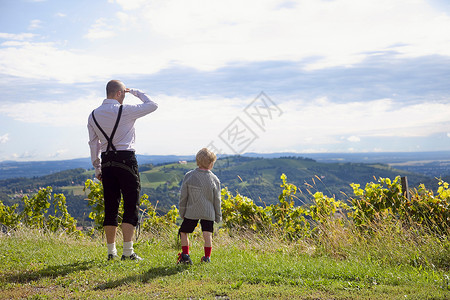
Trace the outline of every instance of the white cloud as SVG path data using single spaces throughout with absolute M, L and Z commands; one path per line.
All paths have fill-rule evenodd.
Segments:
M 79 98 L 68 101 L 53 101 L 49 102 L 37 101 L 33 101 L 18 103 L 4 103 L 0 104 L 0 114 L 3 114 L 17 121 L 28 123 L 33 123 L 55 127 L 67 127 L 85 125 L 89 114 L 94 108 L 101 104 L 101 100 L 105 97 L 100 95 L 90 94 Z
M 119 0 L 113 1 L 115 0 L 109 0 L 109 2 L 116 2 L 120 5 L 121 5 L 124 10 L 133 10 L 137 9 L 141 7 L 147 2 L 149 1 L 145 0 Z
M 438 11 L 434 11 L 425 1 L 370 1 L 354 1 L 350 0 L 322 1 L 304 0 L 288 8 L 277 8 L 284 2 L 271 0 L 265 1 L 244 1 L 234 0 L 225 2 L 213 1 L 180 1 L 169 0 L 148 2 L 139 9 L 143 17 L 150 25 L 154 32 L 171 40 L 175 47 L 169 49 L 173 57 L 182 63 L 199 69 L 213 69 L 232 61 L 279 60 L 301 60 L 313 56 L 320 59 L 307 66 L 308 70 L 336 66 L 351 65 L 359 62 L 366 57 L 368 52 L 394 50 L 401 51 L 405 56 L 415 55 L 436 54 L 450 55 L 449 40 L 442 35 L 442 28 L 450 27 L 450 18 Z
M 13 152 L 12 157 L 13 159 L 24 160 L 29 160 L 33 159 L 37 157 L 37 154 L 33 151 L 26 151 L 20 154 L 14 153 Z
M 325 98 L 312 101 L 300 100 L 285 102 L 279 105 L 284 112 L 281 117 L 270 122 L 266 132 L 259 132 L 260 138 L 255 142 L 255 146 L 274 152 L 285 148 L 304 149 L 313 149 L 318 152 L 322 144 L 326 148 L 333 144 L 340 144 L 350 140 L 340 138 L 350 136 L 351 141 L 355 142 L 364 138 L 405 137 L 425 137 L 442 132 L 443 128 L 449 128 L 450 124 L 448 117 L 450 113 L 450 102 L 434 102 L 409 105 L 397 105 L 393 100 L 383 99 L 364 102 L 340 103 L 334 103 Z
M 68 152 L 68 149 L 62 149 L 58 150 L 54 153 L 48 156 L 51 158 L 56 158 L 60 157 Z
M 10 75 L 37 78 L 49 78 L 67 82 L 82 82 L 110 76 L 120 70 L 121 74 L 148 74 L 174 64 L 189 66 L 201 70 L 213 70 L 231 63 L 282 60 L 302 61 L 315 58 L 304 67 L 309 70 L 338 66 L 351 66 L 376 53 L 395 50 L 400 57 L 414 57 L 428 55 L 450 55 L 450 40 L 442 32 L 442 28 L 450 28 L 450 17 L 432 6 L 426 0 L 366 0 L 362 1 L 344 0 L 327 1 L 303 0 L 287 6 L 282 0 L 244 1 L 237 0 L 223 1 L 191 1 L 171 0 L 143 1 L 116 0 L 122 9 L 109 19 L 99 18 L 83 36 L 90 42 L 101 40 L 101 44 L 83 45 L 83 49 L 67 49 L 57 41 L 17 45 L 14 49 L 0 48 L 0 67 L 2 72 Z M 0 38 L 22 40 L 29 37 L 0 34 Z M 117 62 L 112 69 L 111 61 Z
M 266 131 L 261 130 L 243 113 L 243 109 L 250 103 L 252 99 L 184 99 L 173 97 L 159 96 L 160 107 L 154 115 L 137 123 L 137 128 L 151 137 L 146 139 L 138 138 L 139 149 L 155 149 L 155 141 L 158 141 L 158 149 L 160 153 L 185 153 L 192 152 L 200 146 L 206 146 L 209 142 L 214 141 L 217 147 L 225 149 L 225 153 L 231 152 L 218 136 L 238 115 L 259 136 L 246 151 L 266 151 L 270 152 L 283 151 L 287 149 L 301 149 L 305 152 L 326 152 L 330 145 L 348 142 L 358 143 L 364 138 L 403 137 L 426 137 L 440 132 L 444 128 L 450 126 L 448 119 L 450 112 L 450 103 L 424 103 L 409 105 L 400 105 L 389 99 L 383 99 L 365 102 L 341 103 L 333 103 L 325 98 L 314 101 L 307 101 L 297 100 L 278 104 L 284 113 L 279 117 L 267 120 Z M 178 141 L 184 145 L 174 148 L 172 141 Z M 186 138 L 186 132 L 199 132 Z M 161 129 L 154 131 L 147 131 L 156 126 Z M 197 112 L 208 112 L 201 115 Z M 348 137 L 341 140 L 342 135 Z M 204 126 L 206 121 L 209 126 Z
M 116 34 L 112 28 L 107 22 L 108 20 L 104 18 L 101 18 L 96 20 L 96 21 L 91 27 L 88 32 L 84 37 L 89 39 L 91 40 L 104 39 L 112 37 L 114 37 Z
M 218 127 L 210 126 L 211 130 L 219 131 L 225 126 L 243 110 L 246 99 L 213 97 L 185 98 L 163 95 L 150 96 L 154 101 L 158 103 L 159 109 L 148 119 L 163 125 L 166 128 L 172 128 L 176 131 L 192 126 L 195 127 L 207 120 Z M 0 103 L 0 115 L 3 114 L 17 121 L 28 123 L 34 123 L 56 127 L 67 126 L 86 126 L 88 117 L 92 110 L 99 106 L 104 99 L 104 95 L 92 93 L 70 100 L 45 102 L 39 101 L 32 101 L 20 103 Z M 139 99 L 127 93 L 124 103 L 140 103 Z M 61 97 L 67 97 L 62 94 Z M 181 128 L 179 124 L 183 124 Z
M 22 41 L 31 39 L 37 35 L 30 33 L 10 34 L 12 33 L 1 33 L 0 31 L 0 38 L 3 39 L 14 40 L 18 41 Z
M 347 138 L 348 141 L 353 142 L 359 142 L 362 140 L 357 136 L 351 136 Z
M 8 142 L 9 140 L 9 134 L 7 133 L 1 136 L 0 137 L 0 144 L 4 144 Z
M 358 142 L 363 138 L 378 137 L 425 137 L 441 132 L 443 128 L 450 126 L 448 119 L 450 112 L 450 101 L 399 105 L 390 99 L 382 99 L 365 102 L 335 103 L 323 98 L 312 101 L 299 100 L 278 103 L 284 114 L 267 122 L 266 131 L 262 132 L 242 111 L 254 99 L 232 98 L 225 98 L 217 96 L 210 96 L 185 98 L 163 95 L 155 95 L 151 97 L 159 104 L 158 110 L 150 115 L 137 121 L 137 147 L 140 151 L 150 153 L 158 147 L 158 153 L 188 153 L 205 146 L 213 140 L 219 141 L 218 135 L 238 116 L 259 136 L 252 146 L 257 151 L 275 151 L 300 148 L 320 150 L 322 145 L 338 144 L 345 141 Z M 101 103 L 104 95 L 90 94 L 77 99 L 49 102 L 34 101 L 26 103 L 10 103 L 0 104 L 0 113 L 20 122 L 33 123 L 54 127 L 77 127 L 82 132 L 86 131 L 87 118 L 91 111 Z M 125 103 L 136 103 L 140 101 L 128 94 Z M 173 149 L 174 141 L 177 141 L 177 147 Z
M 29 30 L 33 30 L 41 28 L 42 21 L 37 19 L 33 20 L 31 20 L 29 25 L 28 28 Z
M 65 13 L 59 12 L 55 14 L 55 16 L 63 18 L 67 16 Z
M 112 74 L 116 73 L 117 69 L 121 67 L 120 61 L 114 66 L 108 58 L 109 57 L 94 56 L 81 51 L 61 49 L 55 43 L 46 43 L 24 42 L 15 41 L 13 42 L 5 42 L 0 50 L 0 72 L 8 75 L 27 78 L 46 79 L 52 79 L 67 83 L 77 82 L 78 81 L 87 82 L 95 79 L 108 77 Z

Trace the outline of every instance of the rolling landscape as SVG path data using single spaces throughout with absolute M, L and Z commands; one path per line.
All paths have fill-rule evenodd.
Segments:
M 309 204 L 312 199 L 311 194 L 318 191 L 337 199 L 346 199 L 353 194 L 350 183 L 364 185 L 381 177 L 393 179 L 397 176 L 407 176 L 410 188 L 418 187 L 420 183 L 433 190 L 437 189 L 437 178 L 447 179 L 450 175 L 450 152 L 426 152 L 424 153 L 326 154 L 312 154 L 301 156 L 290 153 L 259 154 L 251 153 L 240 156 L 228 156 L 217 159 L 213 172 L 221 179 L 222 186 L 233 192 L 237 192 L 250 198 L 257 204 L 263 206 L 277 202 L 280 192 L 281 174 L 286 174 L 288 182 L 295 184 L 299 189 L 295 199 L 295 205 Z M 67 197 L 68 209 L 72 216 L 83 224 L 90 221 L 88 217 L 90 210 L 85 199 L 84 184 L 87 179 L 93 179 L 94 173 L 88 158 L 66 161 L 30 162 L 1 162 L 0 199 L 6 205 L 18 204 L 23 196 L 36 193 L 39 188 L 51 186 L 55 193 L 62 193 Z M 163 214 L 174 204 L 178 204 L 179 188 L 185 172 L 196 167 L 193 156 L 139 156 L 142 194 L 148 194 L 151 203 Z
M 134 249 L 145 259 L 141 262 L 106 261 L 105 239 L 98 222 L 88 218 L 92 208 L 87 207 L 87 199 L 100 199 L 102 195 L 95 181 L 84 191 L 85 182 L 93 177 L 94 170 L 65 162 L 48 163 L 47 175 L 7 178 L 0 181 L 2 203 L 8 205 L 19 204 L 18 209 L 26 209 L 27 215 L 15 215 L 4 206 L 0 206 L 0 217 L 9 222 L 13 229 L 0 233 L 0 256 L 2 263 L 0 270 L 0 299 L 161 299 L 449 299 L 450 295 L 448 223 L 448 186 L 440 182 L 450 179 L 446 156 L 430 159 L 429 154 L 400 158 L 391 163 L 365 156 L 349 158 L 334 156 L 309 158 L 290 155 L 255 155 L 221 157 L 213 169 L 222 181 L 222 201 L 223 221 L 215 227 L 212 263 L 199 263 L 203 248 L 203 241 L 198 228 L 190 237 L 193 265 L 176 265 L 176 256 L 180 248 L 176 235 L 179 221 L 173 213 L 177 214 L 178 191 L 184 174 L 197 165 L 188 157 L 174 157 L 172 162 L 140 163 L 142 193 L 150 197 L 142 203 L 147 213 L 134 243 Z M 399 184 L 384 177 L 393 179 L 398 176 L 407 177 L 412 194 L 412 201 L 399 196 Z M 24 168 L 37 169 L 45 163 L 27 163 Z M 66 199 L 67 210 L 76 221 L 65 215 L 61 199 Z M 355 196 L 352 187 L 353 183 L 362 187 Z M 337 211 L 347 211 L 345 220 Z M 58 197 L 50 193 L 63 193 L 65 198 Z M 121 251 L 120 230 L 117 250 Z M 53 208 L 57 203 L 60 210 L 59 214 Z M 86 227 L 80 232 L 75 224 Z M 367 185 L 369 181 L 383 183 Z M 40 209 L 48 208 L 48 215 Z

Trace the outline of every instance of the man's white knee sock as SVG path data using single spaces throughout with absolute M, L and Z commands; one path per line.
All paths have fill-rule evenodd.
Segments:
M 123 255 L 128 256 L 132 255 L 134 252 L 133 246 L 133 242 L 131 241 L 129 242 L 124 242 L 123 245 Z
M 112 254 L 113 255 L 117 255 L 117 252 L 115 242 L 114 243 L 108 244 L 107 245 L 108 255 Z

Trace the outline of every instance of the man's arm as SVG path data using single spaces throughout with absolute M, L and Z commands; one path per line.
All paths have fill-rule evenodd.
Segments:
M 143 103 L 141 104 L 127 106 L 127 110 L 126 111 L 136 119 L 144 116 L 154 111 L 158 108 L 158 104 L 150 99 L 145 93 L 139 90 L 135 89 L 128 89 L 129 93 L 135 96 L 140 99 Z
M 97 179 L 101 180 L 101 159 L 100 161 L 101 145 L 100 140 L 97 135 L 93 127 L 88 120 L 88 125 L 89 141 L 88 143 L 90 148 L 91 160 L 92 164 L 95 169 L 95 174 Z

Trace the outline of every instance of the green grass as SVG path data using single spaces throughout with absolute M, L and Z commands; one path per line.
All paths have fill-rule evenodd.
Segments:
M 222 232 L 215 237 L 211 264 L 198 264 L 203 253 L 202 240 L 197 232 L 192 237 L 191 254 L 194 266 L 179 266 L 175 264 L 179 249 L 175 238 L 176 230 L 159 236 L 142 235 L 134 250 L 146 260 L 139 262 L 106 261 L 106 248 L 100 237 L 78 239 L 61 234 L 45 234 L 30 230 L 19 230 L 8 236 L 0 235 L 0 299 L 53 299 L 57 298 L 86 299 L 111 298 L 120 299 L 143 299 L 160 298 L 183 299 L 392 299 L 450 299 L 450 289 L 446 270 L 393 263 L 371 259 L 363 259 L 361 255 L 340 259 L 318 254 L 312 246 L 305 242 L 290 243 L 281 241 L 276 237 L 264 238 L 252 235 L 240 235 L 232 237 Z
M 162 166 L 154 167 L 153 169 L 146 171 L 140 173 L 141 181 L 141 186 L 144 188 L 156 188 L 167 183 L 171 186 L 178 186 L 181 180 L 182 180 L 187 169 L 195 169 L 195 163 L 181 164 L 175 163 L 177 164 L 170 164 Z
M 61 188 L 64 192 L 73 193 L 73 195 L 78 196 L 86 195 L 89 193 L 85 191 L 84 190 L 84 186 L 80 186 L 82 185 L 78 186 L 69 186 L 61 187 Z

